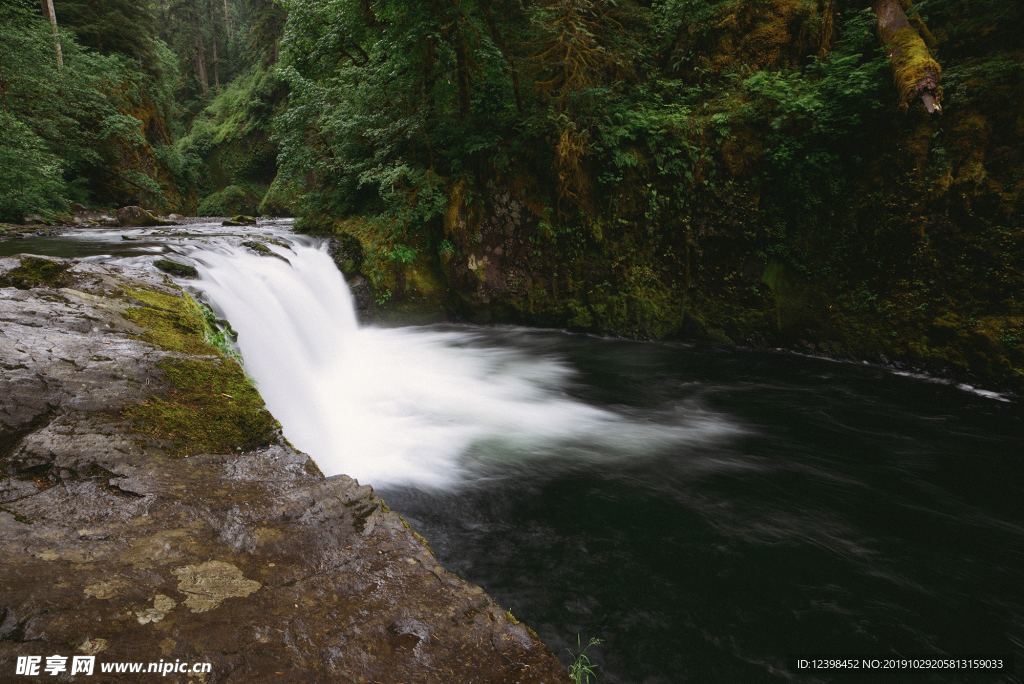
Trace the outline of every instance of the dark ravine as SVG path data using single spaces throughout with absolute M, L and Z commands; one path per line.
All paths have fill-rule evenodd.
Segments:
M 17 655 L 91 654 L 100 661 L 211 661 L 207 682 L 450 681 L 564 681 L 566 671 L 536 637 L 479 589 L 442 568 L 415 532 L 368 488 L 345 476 L 324 478 L 313 462 L 284 441 L 260 402 L 254 406 L 244 388 L 200 399 L 190 395 L 185 367 L 217 389 L 242 377 L 234 362 L 204 341 L 185 295 L 157 275 L 86 263 L 58 262 L 61 281 L 0 289 L 0 461 L 0 547 L 4 551 L 0 590 L 0 652 L 7 663 Z M 233 434 L 249 431 L 259 441 L 209 453 L 193 452 L 181 438 L 227 447 Z M 1 259 L 0 279 L 21 266 L 16 259 Z

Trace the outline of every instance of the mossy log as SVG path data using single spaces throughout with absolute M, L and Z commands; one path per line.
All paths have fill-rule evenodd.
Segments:
M 925 41 L 920 34 L 911 24 L 905 11 L 911 7 L 911 0 L 874 0 L 874 8 L 877 18 L 879 36 L 889 53 L 896 85 L 899 92 L 901 108 L 906 109 L 915 99 L 920 98 L 929 114 L 941 112 L 941 93 L 939 85 L 941 76 L 941 66 L 932 56 Z

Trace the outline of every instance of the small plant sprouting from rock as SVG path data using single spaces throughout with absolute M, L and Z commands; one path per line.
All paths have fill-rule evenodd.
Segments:
M 197 302 L 205 322 L 204 337 L 207 343 L 219 350 L 223 355 L 232 359 L 241 364 L 242 360 L 234 344 L 237 339 L 237 334 L 227 321 L 219 319 L 211 308 L 202 302 Z
M 589 684 L 593 680 L 597 681 L 597 676 L 596 672 L 597 666 L 589 659 L 588 650 L 601 644 L 603 640 L 596 638 L 590 638 L 586 645 L 582 645 L 581 640 L 579 635 L 577 635 L 577 650 L 568 649 L 573 658 L 573 661 L 569 668 L 570 679 L 576 684 Z

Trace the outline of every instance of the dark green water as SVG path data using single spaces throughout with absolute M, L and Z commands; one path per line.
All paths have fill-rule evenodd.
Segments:
M 572 457 L 491 462 L 485 476 L 451 493 L 394 487 L 381 494 L 429 539 L 438 556 L 450 568 L 481 585 L 535 629 L 563 660 L 578 635 L 605 640 L 593 653 L 605 682 L 734 682 L 815 678 L 795 669 L 794 656 L 846 654 L 863 656 L 997 654 L 1022 656 L 1024 642 L 1024 420 L 1018 405 L 981 397 L 947 385 L 896 376 L 886 370 L 783 354 L 704 350 L 517 330 L 489 331 L 495 342 L 565 358 L 580 372 L 572 391 L 578 398 L 643 420 L 696 404 L 725 417 L 742 431 L 730 437 L 612 461 L 601 459 L 599 444 Z M 965 674 L 904 675 L 912 681 L 961 681 Z M 883 675 L 865 675 L 859 681 L 882 681 Z

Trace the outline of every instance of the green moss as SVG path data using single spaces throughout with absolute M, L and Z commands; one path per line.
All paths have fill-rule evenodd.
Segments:
M 592 288 L 581 297 L 569 297 L 564 300 L 564 318 L 572 328 L 646 339 L 656 339 L 670 337 L 679 332 L 684 316 L 684 302 L 679 293 L 648 266 L 634 265 L 627 268 L 620 282 L 616 285 L 606 282 Z M 533 304 L 543 306 L 549 306 L 543 290 L 532 293 Z
M 794 271 L 781 261 L 771 260 L 766 266 L 761 280 L 770 289 L 775 305 L 776 327 L 779 332 L 797 334 L 803 331 L 812 316 L 808 302 L 805 285 Z
M 237 353 L 232 345 L 236 335 L 227 324 L 217 319 L 216 315 L 206 306 L 184 293 L 180 295 L 156 290 L 139 288 L 127 290 L 126 295 L 142 305 L 130 308 L 124 316 L 143 329 L 142 337 L 148 342 L 171 351 L 192 354 L 208 354 L 212 351 L 237 360 Z
M 257 224 L 257 219 L 251 216 L 239 214 L 234 216 L 229 219 L 222 222 L 222 226 L 231 227 L 237 227 L 252 226 Z
M 918 31 L 911 27 L 906 27 L 896 31 L 889 46 L 895 81 L 900 94 L 901 106 L 907 107 L 916 95 L 920 84 L 929 80 L 937 83 L 941 72 L 941 67 L 932 57 L 928 48 Z
M 203 453 L 226 453 L 257 448 L 272 443 L 276 438 L 279 426 L 266 409 L 261 398 L 240 367 L 234 360 L 219 356 L 209 359 L 167 359 L 159 364 L 171 388 L 164 396 L 151 399 L 128 410 L 128 416 L 142 433 L 166 441 L 173 454 L 182 456 Z
M 258 208 L 258 214 L 265 216 L 289 216 L 293 214 L 293 207 L 299 203 L 301 196 L 300 190 L 287 179 L 277 176 L 273 181 L 264 195 Z
M 247 241 L 242 243 L 243 246 L 256 253 L 262 256 L 276 256 L 276 254 L 264 243 L 256 241 Z
M 125 314 L 126 318 L 142 328 L 142 338 L 152 344 L 168 350 L 188 354 L 210 354 L 216 352 L 206 340 L 207 324 L 202 308 L 196 301 L 186 294 L 177 294 L 149 289 L 136 288 L 127 290 L 126 294 L 141 305 L 130 308 Z
M 420 544 L 425 549 L 433 555 L 433 550 L 426 538 L 414 529 L 404 516 L 399 515 L 401 523 Z M 382 501 L 382 509 L 391 510 Z
M 140 433 L 165 441 L 173 454 L 181 456 L 203 453 L 225 453 L 256 448 L 271 443 L 277 438 L 279 427 L 239 364 L 224 348 L 230 349 L 224 329 L 218 325 L 212 312 L 184 293 L 178 294 L 146 289 L 131 289 L 126 294 L 140 305 L 128 310 L 125 316 L 143 329 L 142 339 L 170 351 L 203 356 L 196 358 L 168 358 L 158 364 L 170 386 L 166 393 L 126 410 L 126 416 Z
M 176 277 L 183 278 L 198 278 L 198 270 L 192 266 L 171 260 L 161 259 L 154 263 L 155 267 L 164 272 Z
M 0 287 L 12 287 L 25 290 L 41 287 L 50 288 L 68 287 L 72 282 L 72 276 L 66 271 L 73 265 L 69 262 L 61 262 L 35 257 L 21 257 L 20 265 L 0 276 Z

